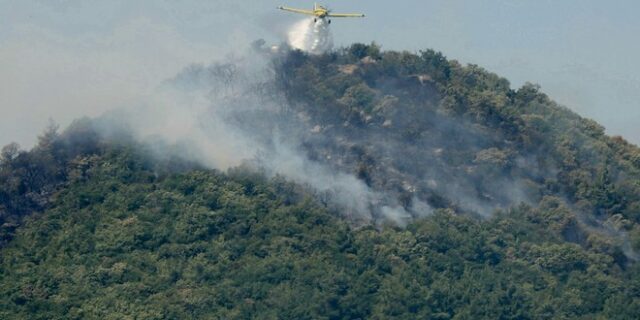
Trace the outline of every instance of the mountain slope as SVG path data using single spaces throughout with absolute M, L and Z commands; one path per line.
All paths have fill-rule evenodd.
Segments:
M 329 319 L 386 318 L 485 319 L 507 318 L 530 319 L 584 318 L 631 319 L 640 317 L 640 268 L 636 262 L 640 239 L 640 150 L 621 138 L 605 136 L 603 127 L 554 103 L 533 84 L 513 91 L 507 81 L 476 66 L 463 66 L 431 50 L 416 54 L 381 50 L 375 45 L 358 45 L 315 57 L 296 51 L 267 55 L 271 64 L 266 78 L 253 81 L 241 62 L 187 68 L 170 83 L 187 90 L 202 89 L 229 107 L 219 118 L 260 147 L 263 157 L 221 173 L 184 158 L 190 154 L 179 146 L 160 147 L 137 142 L 126 128 L 105 130 L 105 120 L 79 120 L 61 134 L 51 127 L 32 151 L 20 151 L 15 145 L 4 148 L 0 162 L 0 214 L 3 245 L 0 260 L 0 318 L 282 318 Z M 288 162 L 274 170 L 273 164 L 290 157 L 316 169 L 302 174 L 328 173 L 322 183 L 348 176 L 338 189 L 318 189 L 317 180 L 291 173 Z M 356 182 L 372 197 L 341 200 L 355 195 L 344 182 Z M 357 210 L 349 206 L 364 201 Z
M 15 239 L 2 252 L 0 315 L 4 318 L 150 318 L 390 318 L 508 318 L 537 319 L 601 315 L 606 318 L 634 318 L 640 311 L 638 266 L 622 268 L 610 254 L 564 242 L 555 220 L 569 211 L 558 202 L 536 210 L 525 206 L 485 221 L 453 215 L 451 211 L 440 211 L 403 229 L 386 228 L 378 230 L 369 227 L 355 230 L 325 210 L 291 184 L 278 179 L 270 181 L 241 168 L 226 174 L 198 170 L 187 173 L 157 177 L 136 154 L 124 149 L 96 159 L 79 179 L 57 195 L 52 208 L 20 228 Z
M 552 101 L 534 85 L 526 85 L 517 90 L 510 89 L 508 81 L 476 66 L 462 66 L 455 61 L 448 61 L 439 53 L 428 50 L 417 55 L 404 52 L 382 52 L 374 45 L 355 45 L 341 52 L 317 57 L 291 53 L 276 66 L 278 82 L 294 111 L 304 114 L 302 118 L 308 130 L 301 141 L 311 157 L 357 175 L 374 189 L 392 191 L 405 207 L 410 208 L 412 199 L 422 200 L 435 208 L 454 208 L 458 211 L 489 215 L 498 209 L 504 209 L 522 202 L 535 206 L 547 197 L 559 197 L 571 208 L 586 230 L 595 227 L 616 225 L 614 232 L 633 229 L 640 220 L 640 150 L 619 137 L 607 137 L 602 127 L 592 120 L 585 119 Z

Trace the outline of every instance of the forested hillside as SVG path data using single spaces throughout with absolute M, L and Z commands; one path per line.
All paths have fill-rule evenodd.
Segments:
M 380 52 L 377 46 L 355 45 L 341 52 L 322 56 L 288 55 L 276 69 L 278 82 L 294 110 L 305 115 L 304 121 L 321 133 L 322 140 L 310 133 L 304 144 L 315 158 L 357 173 L 362 179 L 375 188 L 398 191 L 400 199 L 416 197 L 437 208 L 457 207 L 461 211 L 473 212 L 487 216 L 495 210 L 521 202 L 536 204 L 546 196 L 559 196 L 584 217 L 603 221 L 614 216 L 626 220 L 628 226 L 640 221 L 640 150 L 619 137 L 608 137 L 596 122 L 583 118 L 549 99 L 537 86 L 528 84 L 517 90 L 512 90 L 507 80 L 474 65 L 464 66 L 455 61 L 449 61 L 439 53 L 429 50 L 416 54 L 405 52 Z
M 418 54 L 380 50 L 376 45 L 358 45 L 315 57 L 296 51 L 269 55 L 271 78 L 253 91 L 270 92 L 259 97 L 278 108 L 252 109 L 233 108 L 232 121 L 259 140 L 278 130 L 284 141 L 299 147 L 308 161 L 354 177 L 381 198 L 368 204 L 372 220 L 359 219 L 348 207 L 330 204 L 334 198 L 286 174 L 272 174 L 256 160 L 222 172 L 172 153 L 161 154 L 123 130 L 105 135 L 104 120 L 82 119 L 60 133 L 52 125 L 30 152 L 13 145 L 3 148 L 0 160 L 0 295 L 0 318 L 15 319 L 89 318 L 354 319 L 567 319 L 640 319 L 640 267 L 637 262 L 640 245 L 640 150 L 619 137 L 608 137 L 601 126 L 556 104 L 533 84 L 512 90 L 507 80 L 475 66 L 464 66 L 428 49 Z M 172 82 L 207 87 L 221 84 L 216 78 L 223 74 L 227 86 L 233 86 L 234 72 L 215 66 L 188 68 Z M 391 220 L 386 208 L 396 205 L 408 215 Z M 224 102 L 242 106 L 245 94 Z

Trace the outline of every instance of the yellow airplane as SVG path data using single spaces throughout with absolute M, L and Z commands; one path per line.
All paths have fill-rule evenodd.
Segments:
M 365 17 L 365 14 L 354 14 L 348 13 L 350 14 L 333 13 L 327 8 L 322 6 L 315 3 L 313 10 L 309 10 L 299 9 L 282 6 L 278 7 L 278 9 L 291 12 L 308 15 L 315 16 L 314 21 L 317 21 L 317 19 L 322 19 L 334 17 L 339 18 Z M 331 23 L 331 19 L 327 19 L 329 24 Z

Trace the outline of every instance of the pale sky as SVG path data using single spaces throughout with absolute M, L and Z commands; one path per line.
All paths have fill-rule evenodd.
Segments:
M 161 81 L 174 75 L 183 67 L 192 63 L 207 63 L 248 46 L 251 41 L 261 38 L 275 44 L 282 41 L 286 27 L 300 18 L 274 9 L 280 5 L 311 7 L 313 1 L 153 0 L 0 0 L 0 146 L 15 141 L 29 148 L 50 118 L 64 126 L 80 116 L 96 116 L 110 109 L 132 107 L 142 104 Z M 332 26 L 336 46 L 359 42 L 377 42 L 385 49 L 417 51 L 421 49 L 432 48 L 464 63 L 474 63 L 509 79 L 515 89 L 527 81 L 539 84 L 556 101 L 604 125 L 609 134 L 621 135 L 635 144 L 640 143 L 640 32 L 640 1 L 550 0 L 404 0 L 392 1 L 335 0 L 324 2 L 337 11 L 360 11 L 368 14 L 366 19 L 334 19 Z

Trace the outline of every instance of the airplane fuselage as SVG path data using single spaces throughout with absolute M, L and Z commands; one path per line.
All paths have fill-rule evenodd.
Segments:
M 335 13 L 327 8 L 320 5 L 316 3 L 312 10 L 300 9 L 282 6 L 278 7 L 278 9 L 295 13 L 314 16 L 314 20 L 320 19 L 323 20 L 327 19 L 330 24 L 331 20 L 325 18 L 361 18 L 365 16 L 364 14 L 354 13 Z
M 323 19 L 326 18 L 329 12 L 327 9 L 321 6 L 316 5 L 314 9 L 314 13 L 316 17 Z

